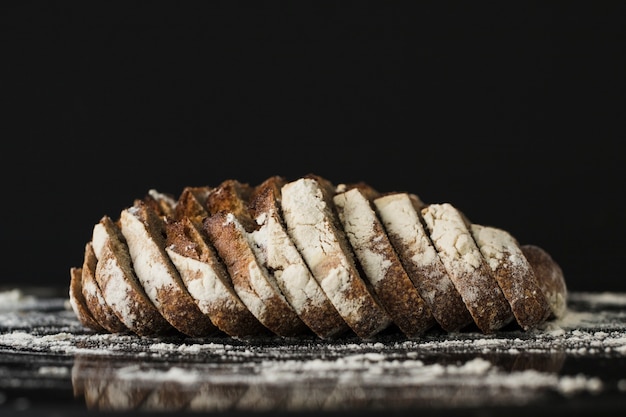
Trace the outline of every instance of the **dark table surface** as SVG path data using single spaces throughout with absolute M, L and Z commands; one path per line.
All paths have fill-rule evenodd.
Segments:
M 130 335 L 96 334 L 80 326 L 63 293 L 56 289 L 12 289 L 0 291 L 0 409 L 3 415 L 60 415 L 153 413 L 268 414 L 367 414 L 474 415 L 529 414 L 550 415 L 615 414 L 626 410 L 626 293 L 571 292 L 566 317 L 547 322 L 539 329 L 525 332 L 511 325 L 494 334 L 484 335 L 471 329 L 450 335 L 435 329 L 418 339 L 408 340 L 392 329 L 366 342 L 348 334 L 336 340 L 286 339 L 238 340 L 223 336 L 198 339 L 181 337 L 149 338 Z

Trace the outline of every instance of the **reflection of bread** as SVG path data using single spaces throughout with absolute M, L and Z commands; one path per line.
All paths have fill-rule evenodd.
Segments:
M 473 323 L 484 333 L 491 333 L 514 321 L 526 331 L 550 318 L 564 315 L 567 303 L 567 291 L 561 267 L 542 249 L 533 245 L 520 245 L 506 230 L 471 223 L 463 213 L 450 204 L 426 204 L 415 194 L 400 192 L 380 193 L 364 182 L 338 185 L 312 174 L 290 181 L 276 175 L 255 186 L 229 179 L 216 186 L 185 187 L 178 198 L 152 190 L 122 211 L 117 223 L 106 215 L 95 225 L 91 241 L 86 246 L 83 266 L 70 269 L 70 302 L 81 324 L 96 331 L 133 332 L 139 335 L 168 334 L 175 330 L 184 335 L 196 337 L 221 334 L 237 337 L 316 335 L 321 338 L 337 337 L 349 330 L 361 338 L 369 339 L 393 325 L 407 337 L 419 336 L 435 326 L 445 331 L 458 331 Z

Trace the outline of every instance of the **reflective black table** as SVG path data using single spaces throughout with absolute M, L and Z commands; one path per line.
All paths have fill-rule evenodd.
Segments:
M 548 322 L 541 328 L 527 333 L 513 325 L 487 336 L 471 328 L 452 335 L 436 329 L 417 339 L 409 340 L 391 328 L 373 340 L 363 341 L 350 334 L 331 341 L 312 338 L 240 340 L 224 336 L 205 338 L 172 337 L 150 338 L 127 335 L 97 334 L 82 327 L 71 310 L 66 296 L 60 289 L 13 289 L 0 291 L 0 415 L 164 414 L 175 413 L 235 415 L 248 413 L 279 415 L 328 414 L 381 415 L 386 414 L 457 415 L 615 415 L 626 411 L 626 293 L 571 293 L 567 313 L 561 320 Z

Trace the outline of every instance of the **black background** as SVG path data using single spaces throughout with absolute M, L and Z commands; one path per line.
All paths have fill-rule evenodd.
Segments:
M 411 7 L 401 2 L 284 2 L 17 2 L 1 3 L 0 95 L 7 106 L 1 115 L 2 159 L 2 266 L 0 284 L 68 286 L 70 266 L 79 266 L 93 226 L 105 213 L 113 217 L 152 188 L 176 195 L 187 185 L 216 185 L 229 177 L 255 184 L 275 173 L 293 179 L 311 172 L 336 182 L 366 181 L 381 191 L 411 191 L 427 202 L 451 202 L 477 223 L 496 225 L 511 232 L 520 242 L 541 245 L 561 264 L 571 291 L 626 291 L 624 198 L 625 72 L 624 2 L 411 2 Z

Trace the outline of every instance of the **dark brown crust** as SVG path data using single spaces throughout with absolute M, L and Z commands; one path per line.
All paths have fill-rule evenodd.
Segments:
M 97 262 L 98 262 L 91 242 L 88 242 L 85 247 L 85 252 L 81 278 L 82 282 L 82 292 L 86 303 L 96 321 L 100 324 L 101 327 L 112 333 L 124 333 L 130 330 L 122 323 L 106 301 L 96 280 L 95 274 Z
M 387 230 L 387 235 L 403 265 L 404 269 L 426 303 L 435 319 L 441 328 L 448 332 L 456 332 L 474 322 L 459 293 L 455 288 L 442 262 L 438 257 L 433 263 L 426 265 L 420 265 L 414 261 L 414 257 L 419 256 L 415 248 L 411 247 L 402 237 L 397 234 Z M 420 210 L 424 205 L 417 196 L 403 193 L 388 193 L 381 197 L 400 195 L 406 195 L 411 203 L 417 220 L 420 221 Z M 424 231 L 424 235 L 429 236 L 421 223 L 415 226 Z M 435 252 L 436 251 L 429 239 L 428 244 Z
M 86 301 L 82 293 L 82 267 L 70 267 L 69 301 L 74 312 L 82 325 L 97 332 L 101 332 L 105 330 L 97 321 L 92 314 L 86 303 Z
M 200 337 L 213 334 L 218 330 L 208 316 L 199 309 L 195 301 L 188 292 L 182 280 L 178 271 L 172 263 L 165 250 L 166 240 L 165 221 L 149 206 L 138 200 L 132 209 L 127 209 L 123 214 L 134 217 L 141 222 L 149 240 L 154 244 L 155 253 L 150 262 L 160 264 L 167 272 L 174 285 L 164 285 L 156 288 L 156 298 L 159 302 L 155 304 L 160 313 L 171 325 L 182 333 L 192 337 Z M 126 237 L 129 247 L 132 243 L 122 219 L 122 232 Z M 148 242 L 138 242 L 142 245 Z M 138 276 L 141 282 L 143 277 Z M 132 259 L 135 264 L 137 259 Z
M 313 300 L 316 302 L 309 302 L 299 314 L 300 317 L 311 330 L 321 338 L 330 338 L 345 333 L 349 328 L 330 301 L 327 296 L 323 301 Z M 282 226 L 285 236 L 287 236 L 287 232 L 282 220 L 280 212 L 280 190 L 287 181 L 281 177 L 275 176 L 269 178 L 255 188 L 251 196 L 250 207 L 250 211 L 253 218 L 265 217 L 266 216 L 271 217 Z M 283 287 L 283 292 L 287 298 L 288 292 Z M 280 248 L 270 248 L 274 250 L 280 250 Z M 320 293 L 324 292 L 319 288 Z
M 236 294 L 227 271 L 219 259 L 213 248 L 208 242 L 208 237 L 202 228 L 188 217 L 184 217 L 179 221 L 171 221 L 166 224 L 167 240 L 167 248 L 181 255 L 207 264 L 213 271 L 219 280 L 224 285 L 225 289 L 222 293 L 224 298 L 219 302 L 204 304 L 205 312 L 219 329 L 232 337 L 243 338 L 266 335 L 271 333 L 254 317 Z M 194 278 L 181 271 L 181 277 L 186 286 L 189 285 L 190 280 Z
M 227 268 L 235 289 L 243 302 L 250 308 L 244 293 L 251 294 L 260 298 L 265 306 L 265 312 L 261 313 L 250 310 L 263 325 L 278 335 L 287 337 L 306 334 L 308 329 L 292 308 L 286 301 L 283 295 L 277 292 L 270 296 L 262 297 L 256 293 L 252 284 L 249 268 L 250 264 L 257 264 L 257 260 L 245 235 L 228 216 L 233 214 L 220 211 L 204 219 L 203 225 L 211 242 Z
M 542 248 L 538 246 L 530 244 L 521 245 L 522 251 L 534 270 L 538 283 L 542 290 L 550 306 L 552 318 L 560 318 L 566 313 L 567 307 L 567 295 L 568 293 L 562 269 L 558 263 L 553 259 L 551 255 Z
M 206 201 L 206 208 L 209 215 L 219 212 L 224 212 L 231 213 L 236 216 L 237 220 L 244 226 L 245 230 L 250 231 L 255 229 L 255 223 L 250 214 L 248 204 L 254 188 L 248 184 L 239 182 L 239 181 L 230 179 L 222 182 L 220 185 L 214 188 L 208 193 Z
M 365 184 L 361 184 L 356 187 L 349 187 L 344 193 L 358 192 L 372 212 L 373 222 L 371 226 L 377 237 L 367 242 L 365 247 L 359 247 L 360 242 L 356 240 L 351 240 L 351 244 L 355 251 L 357 260 L 362 263 L 368 261 L 360 257 L 361 253 L 375 253 L 381 256 L 389 266 L 385 267 L 384 277 L 369 277 L 373 282 L 371 288 L 396 325 L 407 337 L 412 338 L 422 335 L 435 324 L 434 317 L 405 270 L 374 211 L 370 204 L 370 198 L 375 198 L 378 194 L 370 187 Z M 339 219 L 343 222 L 345 230 L 350 220 L 342 204 L 336 203 L 342 198 L 339 193 L 334 200 L 339 215 Z M 365 270 L 361 268 L 367 278 Z M 350 239 L 351 234 L 346 233 Z
M 200 186 L 198 187 L 185 187 L 178 199 L 173 215 L 174 218 L 179 220 L 185 218 L 189 218 L 201 224 L 203 219 L 209 215 L 206 209 L 206 203 L 208 196 L 211 191 L 211 187 L 207 186 Z
M 119 228 L 108 216 L 104 216 L 100 222 L 107 232 L 108 239 L 102 249 L 102 254 L 96 266 L 95 277 L 105 299 L 121 321 L 133 332 L 141 336 L 165 335 L 173 333 L 173 328 L 162 316 L 147 296 L 143 288 L 135 276 L 128 248 Z M 130 300 L 123 305 L 117 305 L 116 300 L 111 300 L 107 289 L 110 284 L 112 293 L 119 291 L 118 285 L 121 284 L 119 280 L 126 282 L 129 288 L 125 296 Z M 109 262 L 113 262 L 119 266 L 119 275 L 112 277 L 110 268 L 106 267 Z M 132 317 L 125 315 L 125 310 L 129 311 Z

